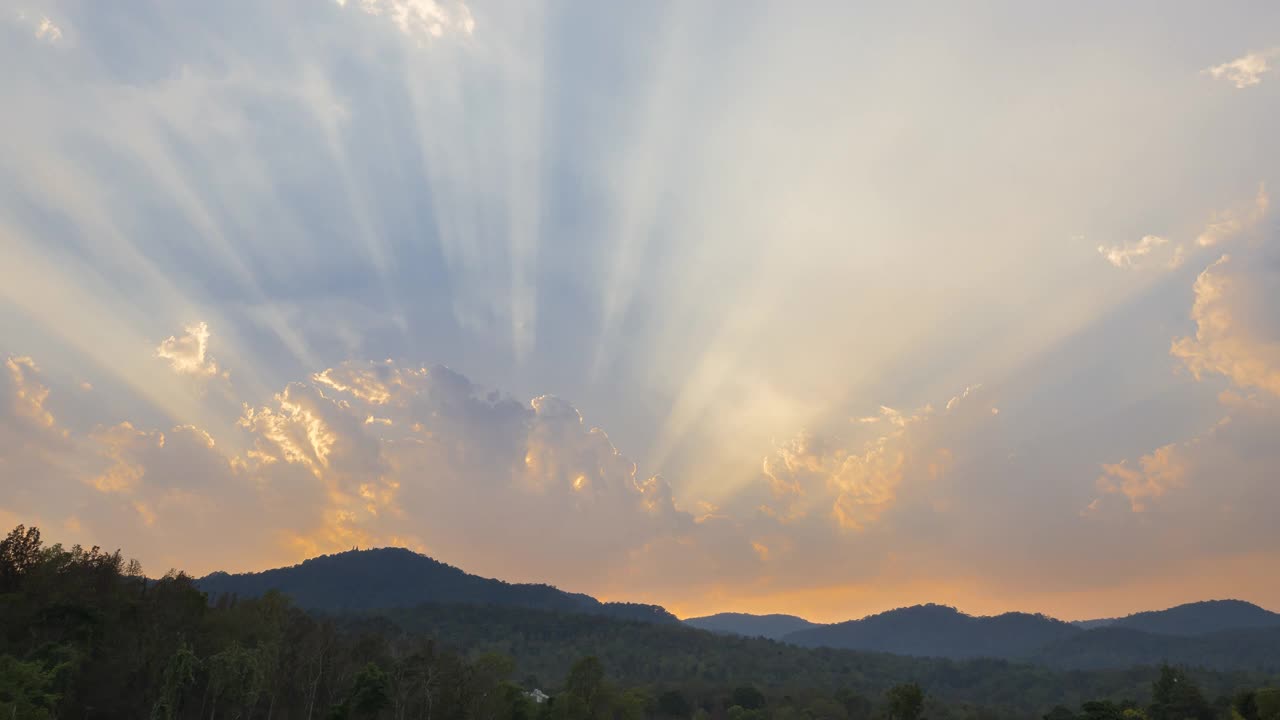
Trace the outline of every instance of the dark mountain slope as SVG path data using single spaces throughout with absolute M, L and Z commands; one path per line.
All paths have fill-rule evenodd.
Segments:
M 1260 629 L 1237 629 L 1195 636 L 1164 635 L 1117 627 L 1104 627 L 1086 631 L 1047 645 L 1036 653 L 1031 660 L 1050 667 L 1088 670 L 1111 669 L 1164 663 L 1221 670 L 1255 670 L 1273 673 L 1280 671 L 1280 627 Z
M 1251 603 L 1238 600 L 1212 600 L 1186 604 L 1160 611 L 1143 612 L 1117 619 L 1108 626 L 1159 634 L 1193 636 L 1231 630 L 1280 627 L 1280 614 L 1271 612 Z
M 199 588 L 213 597 L 220 595 L 259 596 L 273 589 L 288 595 L 301 607 L 327 611 L 358 610 L 416 606 L 425 603 L 492 605 L 605 615 L 618 618 L 659 623 L 678 623 L 677 619 L 661 607 L 627 603 L 602 603 L 589 595 L 566 592 L 545 584 L 513 584 L 469 574 L 457 568 L 405 549 L 387 548 L 371 550 L 353 551 L 314 558 L 292 567 L 245 574 L 214 573 L 197 581 Z
M 780 639 L 791 633 L 820 626 L 797 616 L 781 614 L 757 615 L 741 613 L 720 613 L 714 615 L 685 619 L 684 624 L 696 628 L 722 634 L 740 635 L 747 637 L 761 637 L 773 639 Z
M 785 636 L 784 641 L 808 647 L 825 647 L 877 651 L 924 657 L 965 658 L 987 657 L 996 658 L 1027 658 L 1046 645 L 1082 632 L 1070 624 L 1040 615 L 1012 613 L 989 617 L 971 616 L 942 605 L 921 605 L 887 612 L 857 620 L 799 631 Z

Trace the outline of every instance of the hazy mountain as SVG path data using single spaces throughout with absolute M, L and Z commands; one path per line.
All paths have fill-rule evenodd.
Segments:
M 1280 627 L 1280 614 L 1269 611 L 1251 603 L 1238 600 L 1212 600 L 1186 604 L 1159 611 L 1142 612 L 1114 620 L 1108 627 L 1121 628 L 1168 635 L 1201 635 L 1236 629 L 1267 628 Z
M 1110 626 L 1084 631 L 1045 646 L 1029 659 L 1039 664 L 1062 669 L 1085 670 L 1117 669 L 1168 662 L 1172 664 L 1223 670 L 1252 670 L 1273 673 L 1280 670 L 1280 627 L 1257 629 L 1237 629 L 1192 636 L 1150 633 L 1121 627 Z
M 1048 644 L 1073 636 L 1081 631 L 1068 623 L 1040 615 L 1013 613 L 987 617 L 966 615 L 950 607 L 930 604 L 898 609 L 857 620 L 798 631 L 785 636 L 784 641 L 804 646 L 880 651 L 906 655 L 954 658 L 1016 658 L 1029 657 Z
M 820 626 L 797 616 L 781 614 L 755 615 L 742 613 L 720 613 L 714 615 L 685 619 L 684 624 L 696 628 L 722 634 L 740 635 L 747 637 L 761 637 L 773 639 L 781 639 L 788 634 Z
M 273 589 L 288 595 L 303 608 L 335 611 L 411 607 L 426 603 L 492 605 L 605 615 L 616 618 L 661 623 L 677 623 L 679 619 L 659 606 L 626 603 L 603 603 L 588 595 L 566 592 L 546 584 L 514 584 L 469 574 L 460 569 L 406 549 L 386 548 L 372 550 L 352 551 L 314 558 L 295 566 L 245 574 L 214 573 L 197 581 L 199 588 L 214 597 L 220 595 L 259 596 Z

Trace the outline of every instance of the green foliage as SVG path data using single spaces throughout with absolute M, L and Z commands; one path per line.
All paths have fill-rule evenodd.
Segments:
M 1214 712 L 1196 684 L 1185 672 L 1164 664 L 1160 669 L 1160 675 L 1152 687 L 1152 702 L 1148 710 L 1149 720 L 1214 720 Z
M 1255 702 L 1257 710 L 1257 716 L 1258 720 L 1280 720 L 1280 688 L 1269 687 L 1260 689 L 1255 693 Z
M 763 708 L 766 703 L 766 699 L 764 695 L 760 690 L 753 686 L 741 686 L 733 690 L 730 699 L 730 705 L 739 706 L 747 710 L 755 710 Z
M 17 717 L 39 720 L 51 717 L 50 713 L 56 708 L 58 697 L 53 691 L 55 671 L 47 669 L 34 662 L 22 662 L 8 655 L 0 655 L 0 718 Z
M 886 694 L 890 720 L 919 720 L 923 711 L 925 695 L 921 687 L 915 683 L 905 683 L 890 688 Z

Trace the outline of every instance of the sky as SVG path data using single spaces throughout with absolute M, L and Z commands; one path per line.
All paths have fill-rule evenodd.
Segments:
M 9 0 L 0 11 L 0 525 L 37 524 L 50 541 L 120 548 L 151 573 L 263 570 L 354 547 L 405 546 L 482 575 L 664 605 L 683 617 L 720 611 L 785 612 L 829 622 L 929 601 L 983 614 L 1022 609 L 1078 620 L 1229 596 L 1280 609 L 1280 227 L 1270 201 L 1280 182 L 1280 4 L 1268 1 L 870 3 L 299 0 L 196 3 Z

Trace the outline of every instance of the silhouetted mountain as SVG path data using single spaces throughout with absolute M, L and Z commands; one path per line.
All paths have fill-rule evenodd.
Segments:
M 245 574 L 214 573 L 197 581 L 199 588 L 213 597 L 226 594 L 247 597 L 261 596 L 270 590 L 279 590 L 304 608 L 334 611 L 412 607 L 426 603 L 510 606 L 563 612 L 597 614 L 623 619 L 659 623 L 679 623 L 677 618 L 659 606 L 628 603 L 603 603 L 588 595 L 566 592 L 546 584 L 513 584 L 468 574 L 462 570 L 406 549 L 385 548 L 372 550 L 351 551 L 314 558 L 292 567 Z
M 1101 618 L 1099 619 L 1071 621 L 1072 625 L 1083 630 L 1090 630 L 1104 627 L 1108 627 L 1115 624 L 1119 618 Z
M 1114 620 L 1108 627 L 1121 628 L 1159 634 L 1191 636 L 1240 629 L 1280 627 L 1280 615 L 1250 603 L 1238 600 L 1212 600 L 1186 604 L 1160 611 L 1142 612 Z
M 820 626 L 797 616 L 781 614 L 757 615 L 741 613 L 720 613 L 714 615 L 686 619 L 682 622 L 686 625 L 720 634 L 727 634 L 775 639 L 781 639 L 788 634 Z
M 1159 634 L 1112 626 L 1084 631 L 1050 644 L 1039 650 L 1031 659 L 1039 664 L 1061 669 L 1084 670 L 1116 669 L 1165 663 L 1221 670 L 1249 670 L 1273 673 L 1280 670 L 1280 627 L 1260 629 L 1236 629 L 1194 636 Z
M 1010 613 L 990 617 L 970 616 L 950 607 L 930 604 L 898 609 L 857 620 L 798 631 L 785 636 L 784 641 L 804 646 L 879 651 L 912 656 L 958 658 L 1018 658 L 1029 657 L 1048 644 L 1070 637 L 1081 632 L 1071 624 L 1041 615 Z

